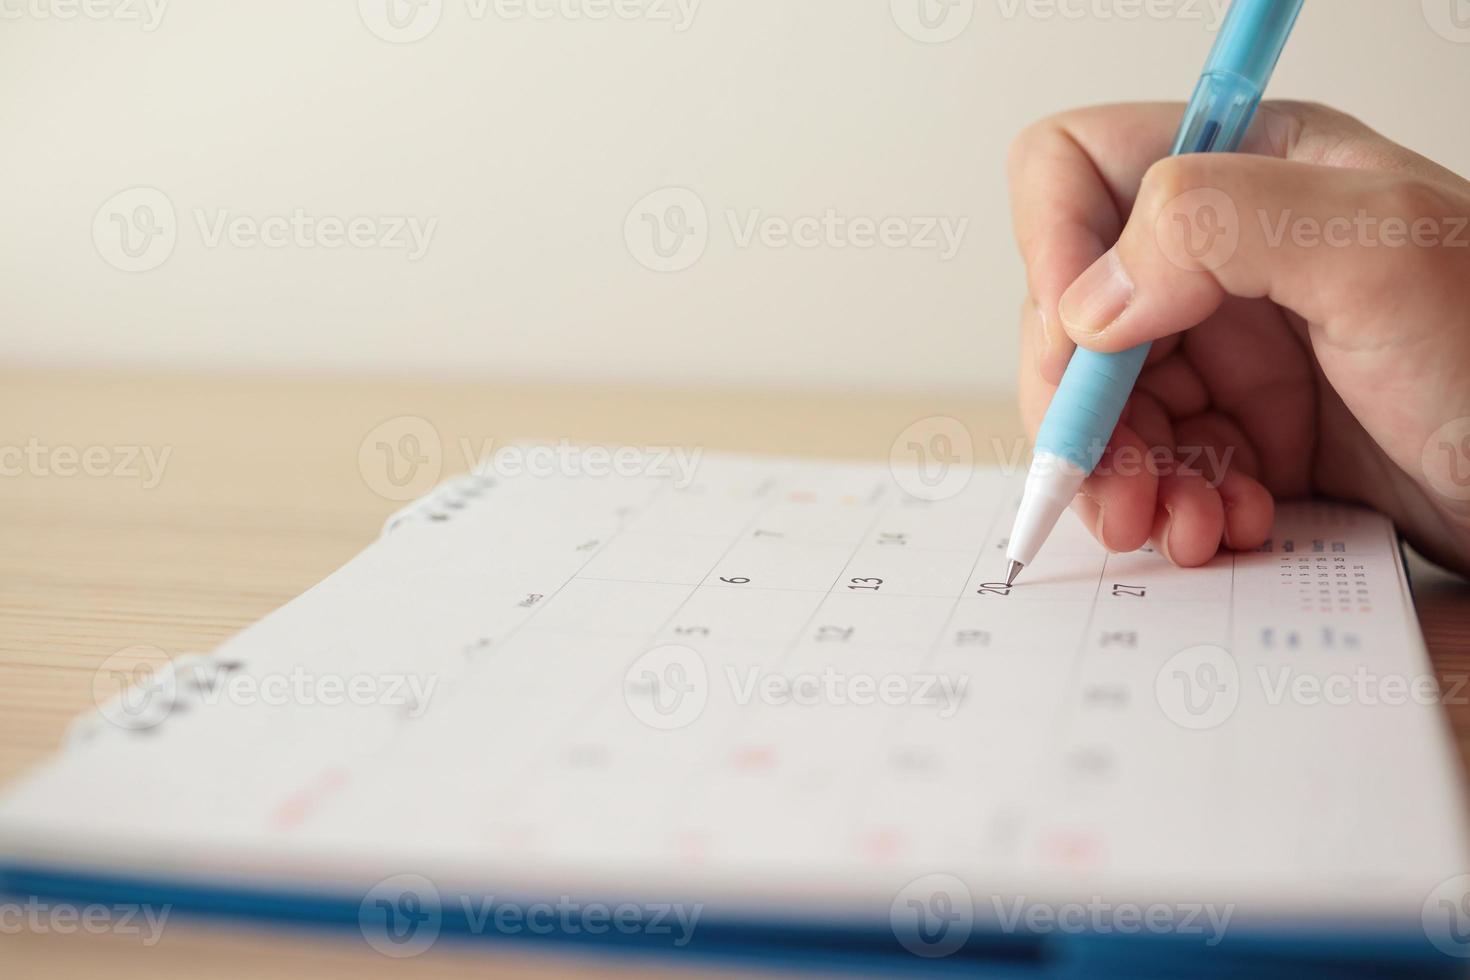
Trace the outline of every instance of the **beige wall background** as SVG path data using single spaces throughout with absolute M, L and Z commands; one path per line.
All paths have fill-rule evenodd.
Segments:
M 1012 386 L 1022 271 L 1012 249 L 1002 162 L 1010 137 L 1030 120 L 1080 102 L 1186 97 L 1226 5 L 1222 0 L 250 0 L 0 0 L 0 357 L 5 363 L 203 370 L 353 373 L 1000 391 Z M 1470 173 L 1470 3 L 1465 0 L 1310 0 L 1272 94 L 1332 102 L 1462 173 Z

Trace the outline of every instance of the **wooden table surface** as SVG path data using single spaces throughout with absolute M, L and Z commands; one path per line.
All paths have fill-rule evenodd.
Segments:
M 840 458 L 886 459 L 897 436 L 914 422 L 936 416 L 956 417 L 970 430 L 981 463 L 1015 452 L 1020 427 L 1012 407 L 943 397 L 560 387 L 541 385 L 50 374 L 0 376 L 0 786 L 53 751 L 70 719 L 92 707 L 92 674 L 105 657 L 128 646 L 149 645 L 172 655 L 208 649 L 317 582 L 371 541 L 398 503 L 379 494 L 385 475 L 358 453 L 369 433 L 434 432 L 439 446 L 420 440 L 419 457 L 446 477 L 466 469 L 474 447 L 526 437 L 603 444 L 677 445 Z M 448 976 L 555 972 L 606 975 L 615 969 L 599 962 L 496 953 L 492 959 L 441 945 L 403 964 L 372 954 L 362 942 L 286 931 L 262 933 L 170 925 L 159 945 L 143 948 L 135 938 L 0 934 L 0 976 L 211 976 L 215 975 Z M 1421 622 L 1442 683 L 1463 695 L 1448 708 L 1463 759 L 1470 755 L 1470 586 L 1416 561 L 1412 567 Z M 615 968 L 644 976 L 647 963 Z

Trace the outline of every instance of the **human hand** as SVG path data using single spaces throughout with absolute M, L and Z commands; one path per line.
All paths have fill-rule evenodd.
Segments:
M 1470 571 L 1470 182 L 1330 109 L 1301 103 L 1265 102 L 1240 153 L 1166 157 L 1183 113 L 1182 103 L 1106 106 L 1065 113 L 1029 127 L 1011 148 L 1010 169 L 1015 227 L 1031 294 L 1023 309 L 1019 402 L 1033 438 L 1076 344 L 1110 353 L 1152 341 L 1155 346 L 1097 472 L 1086 483 L 1075 507 L 1110 551 L 1134 551 L 1149 541 L 1178 566 L 1203 565 L 1222 548 L 1258 548 L 1270 534 L 1275 500 L 1319 496 L 1361 502 L 1388 514 L 1426 556 L 1462 572 Z

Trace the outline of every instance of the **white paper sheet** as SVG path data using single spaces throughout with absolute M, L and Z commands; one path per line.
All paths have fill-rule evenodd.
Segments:
M 421 873 L 447 887 L 545 894 L 682 894 L 747 909 L 883 915 L 908 882 L 939 873 L 966 883 L 978 917 L 1004 908 L 1000 897 L 1126 896 L 1145 900 L 1238 902 L 1262 915 L 1411 919 L 1437 884 L 1464 868 L 1459 783 L 1389 522 L 1365 511 L 1333 505 L 1284 505 L 1269 546 L 1181 572 L 1153 553 L 1108 556 L 1070 515 L 1016 588 L 997 585 L 1019 480 L 979 470 L 932 502 L 907 494 L 888 467 L 705 456 L 687 487 L 659 477 L 460 478 L 402 512 L 379 541 L 324 582 L 193 665 L 164 674 L 78 723 L 68 748 L 11 789 L 0 808 L 5 859 L 306 888 Z

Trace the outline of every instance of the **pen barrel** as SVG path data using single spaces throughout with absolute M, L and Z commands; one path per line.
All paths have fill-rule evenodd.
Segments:
M 1226 17 L 1188 107 L 1171 155 L 1208 152 L 1234 152 L 1241 144 L 1271 76 L 1274 71 L 1301 10 L 1305 0 L 1234 0 Z
M 1202 153 L 1234 152 L 1243 141 L 1260 102 L 1261 92 L 1245 79 L 1227 72 L 1217 72 L 1202 77 L 1189 104 L 1171 155 Z
M 1264 91 L 1275 69 L 1303 6 L 1305 0 L 1233 0 L 1220 29 L 1202 74 L 1226 73 L 1239 78 L 1252 87 L 1258 95 Z
M 1232 151 L 1240 146 L 1305 0 L 1234 0 L 1185 114 L 1172 154 Z M 1148 355 L 1150 344 L 1110 355 L 1077 348 L 1037 434 L 1036 452 L 1049 453 L 1092 473 L 1100 461 Z
M 1104 354 L 1079 348 L 1075 351 L 1036 438 L 1036 451 L 1050 453 L 1077 466 L 1087 473 L 1093 472 L 1100 461 L 1152 346 L 1147 344 L 1123 352 Z

